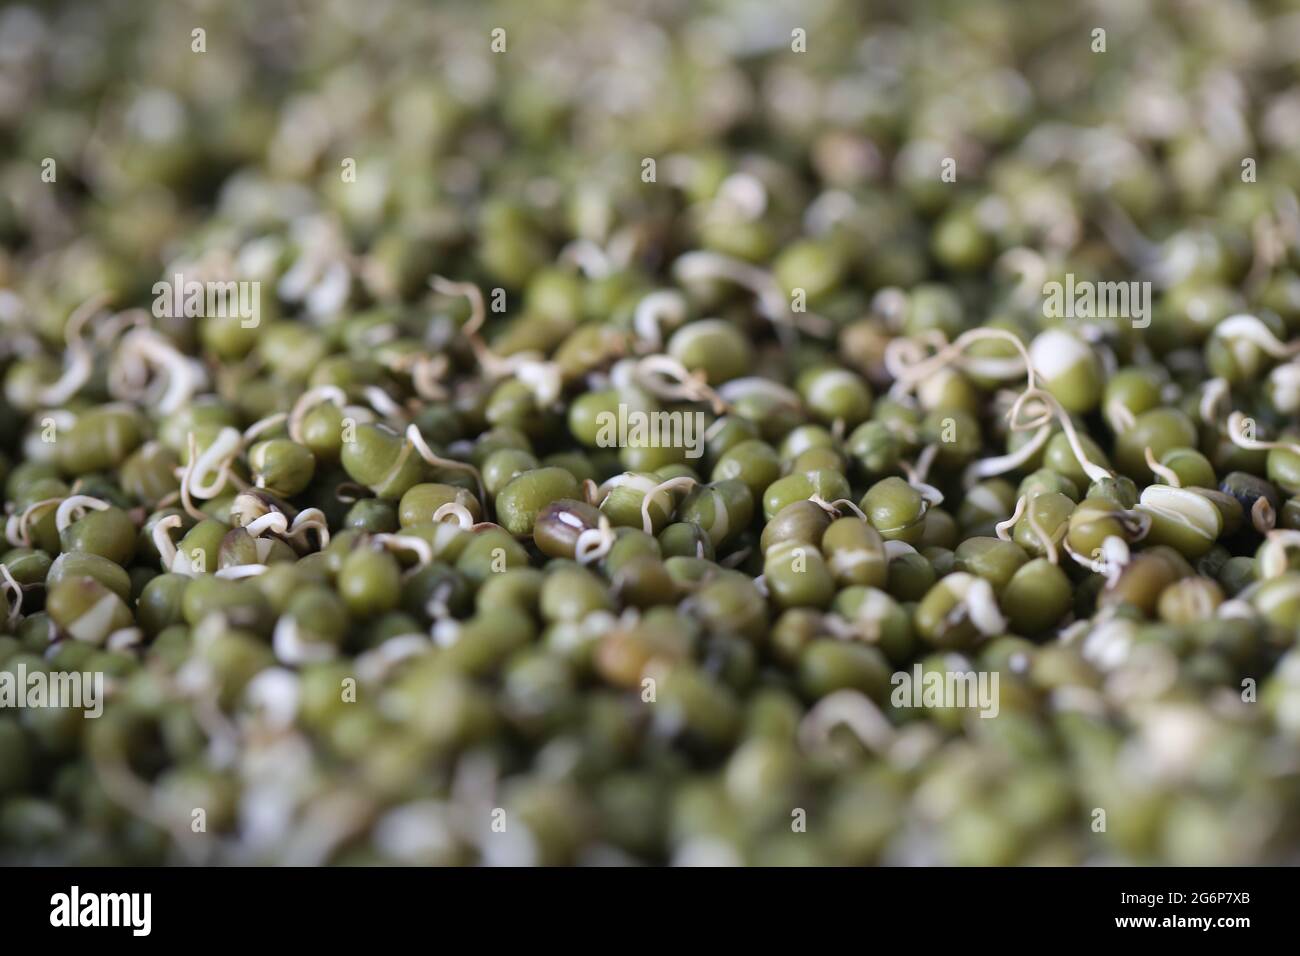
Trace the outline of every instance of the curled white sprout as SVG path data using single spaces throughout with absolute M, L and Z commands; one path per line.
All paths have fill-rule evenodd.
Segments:
M 819 495 L 815 494 L 808 499 L 836 517 L 841 515 L 841 508 L 846 508 L 851 511 L 859 518 L 864 521 L 870 521 L 859 506 L 849 499 L 844 498 L 827 501 Z
M 1021 495 L 1018 499 L 1014 510 L 1011 516 L 1004 520 L 995 524 L 994 528 L 996 536 L 1001 540 L 1006 541 L 1012 540 L 1012 532 L 1015 526 L 1024 514 L 1028 501 L 1028 495 Z
M 55 518 L 56 528 L 59 532 L 66 530 L 70 525 L 84 516 L 87 509 L 103 511 L 112 507 L 110 503 L 94 497 L 83 495 L 73 495 L 62 500 L 57 509 Z
M 288 419 L 288 414 L 281 412 L 262 418 L 245 429 L 241 437 L 244 447 L 248 445 L 261 435 L 283 424 Z
M 1212 336 L 1223 338 L 1234 338 L 1251 344 L 1272 357 L 1282 359 L 1295 357 L 1300 351 L 1300 338 L 1288 343 L 1280 341 L 1259 318 L 1253 315 L 1242 313 L 1222 319 L 1215 327 Z
M 1222 417 L 1221 410 L 1225 407 L 1230 396 L 1230 387 L 1228 381 L 1220 377 L 1210 379 L 1204 383 L 1198 407 L 1199 415 L 1204 423 L 1210 425 L 1216 425 Z
M 1013 345 L 1019 355 L 1019 360 L 1012 376 L 1027 375 L 1027 387 L 1032 390 L 1036 387 L 1035 371 L 1028 350 L 1019 337 L 1006 330 L 991 328 L 977 328 L 965 332 L 951 343 L 946 343 L 939 332 L 922 337 L 937 346 L 937 352 L 927 358 L 919 358 L 922 343 L 913 338 L 896 338 L 886 347 L 883 358 L 887 370 L 897 385 L 909 392 L 942 370 L 951 367 L 954 363 L 965 364 L 968 360 L 964 353 L 968 347 L 978 341 L 999 340 Z
M 307 414 L 316 407 L 327 402 L 332 402 L 342 410 L 347 404 L 347 394 L 340 388 L 333 385 L 322 385 L 308 390 L 299 397 L 290 411 L 288 419 L 288 431 L 290 436 L 296 443 L 306 444 L 302 431 L 302 423 Z
M 999 609 L 990 581 L 965 572 L 956 572 L 943 579 L 958 601 L 946 619 L 951 624 L 958 624 L 964 619 L 968 619 L 980 633 L 986 636 L 994 636 L 1005 632 L 1006 622 Z
M 575 542 L 574 557 L 580 565 L 591 564 L 604 558 L 616 540 L 610 523 L 606 516 L 602 514 L 595 528 L 587 528 L 580 532 Z
M 407 428 L 405 433 L 407 440 L 419 455 L 428 463 L 436 467 L 466 472 L 473 476 L 476 482 L 480 502 L 486 509 L 487 499 L 480 472 L 471 464 L 453 459 L 443 458 L 434 454 L 415 423 L 411 423 Z
M 288 531 L 289 523 L 284 514 L 272 511 L 261 516 L 245 525 L 245 529 L 252 537 L 257 538 L 268 530 L 278 535 L 283 535 Z
M 235 428 L 227 426 L 221 429 L 213 441 L 201 454 L 195 455 L 197 445 L 193 431 L 188 434 L 190 463 L 184 470 L 182 488 L 187 489 L 190 496 L 202 499 L 211 499 L 221 494 L 231 476 L 230 468 L 242 445 L 242 435 Z
M 968 489 L 981 480 L 1008 472 L 1021 467 L 1036 454 L 1046 443 L 1052 431 L 1050 423 L 1041 426 L 1031 439 L 1015 451 L 1010 453 L 978 460 L 969 465 L 963 473 L 963 485 Z
M 1009 427 L 1014 431 L 1036 428 L 1055 417 L 1066 437 L 1072 452 L 1091 482 L 1113 477 L 1112 472 L 1092 461 L 1085 450 L 1070 415 L 1050 393 L 1029 385 L 1017 399 L 1008 413 Z M 1020 421 L 1020 416 L 1029 401 L 1038 401 L 1044 406 L 1044 410 L 1027 421 Z
M 641 505 L 641 513 L 643 520 L 643 531 L 648 534 L 654 534 L 654 524 L 650 511 L 651 504 L 655 502 L 659 493 L 668 493 L 679 488 L 689 489 L 695 487 L 698 483 L 695 479 L 688 476 L 679 476 L 660 482 L 649 489 L 643 497 Z M 667 516 L 671 518 L 675 504 L 670 493 L 667 498 L 667 504 L 663 506 Z
M 8 599 L 8 611 L 7 618 L 10 629 L 22 618 L 22 605 L 24 592 L 22 586 L 14 577 L 11 572 L 5 564 L 0 563 L 0 578 L 4 579 L 0 587 L 0 593 L 4 593 Z
M 678 290 L 664 289 L 652 292 L 641 298 L 635 309 L 633 319 L 633 329 L 639 341 L 652 351 L 658 351 L 662 346 L 664 329 L 678 326 L 686 320 L 688 306 L 685 298 Z
M 707 376 L 701 371 L 691 372 L 679 361 L 667 355 L 650 355 L 639 360 L 634 367 L 633 377 L 637 384 L 647 392 L 660 398 L 710 403 L 715 414 L 724 415 L 729 407 L 725 399 L 707 384 Z
M 176 568 L 177 548 L 170 535 L 171 529 L 182 527 L 183 523 L 181 516 L 173 514 L 159 519 L 155 524 L 151 532 L 151 539 L 160 556 L 163 569 L 170 572 Z
M 466 507 L 456 502 L 448 502 L 438 507 L 433 513 L 432 519 L 435 523 L 439 523 L 450 517 L 454 519 L 460 528 L 467 530 L 471 529 L 475 523 L 474 517 Z
M 900 461 L 899 465 L 905 473 L 909 485 L 921 494 L 928 507 L 936 507 L 942 504 L 944 496 L 939 490 L 925 481 L 938 449 L 937 443 L 926 446 L 921 452 L 915 465 L 911 465 L 905 461 Z
M 914 546 L 906 542 L 899 540 L 886 540 L 884 543 L 884 551 L 887 561 L 892 561 L 905 555 L 919 553 Z
M 161 334 L 147 327 L 139 327 L 127 332 L 117 349 L 108 376 L 109 392 L 116 398 L 144 402 L 156 408 L 160 415 L 169 415 L 188 404 L 194 394 L 207 384 L 207 376 L 201 364 L 185 355 Z M 150 390 L 147 384 L 151 367 L 161 375 L 162 388 Z
M 397 534 L 378 534 L 373 536 L 372 542 L 391 552 L 399 552 L 404 551 L 412 553 L 416 556 L 417 564 L 406 573 L 410 574 L 427 566 L 434 561 L 434 555 L 431 547 L 428 542 L 417 536 Z
M 381 416 L 385 418 L 398 419 L 404 417 L 405 409 L 383 390 L 377 386 L 371 385 L 363 388 L 362 393 L 373 409 Z
M 88 299 L 75 309 L 65 323 L 66 358 L 65 367 L 59 379 L 36 393 L 39 404 L 53 406 L 62 405 L 75 395 L 90 379 L 93 373 L 93 352 L 83 339 L 82 330 L 87 321 L 102 310 L 111 297 L 106 293 L 100 293 Z
M 796 326 L 811 334 L 823 337 L 833 333 L 835 327 L 826 318 L 807 313 L 793 313 L 783 291 L 770 273 L 748 263 L 711 251 L 693 251 L 680 256 L 674 263 L 672 269 L 678 279 L 685 282 L 714 281 L 723 280 L 742 286 L 757 297 L 760 313 L 773 322 L 778 334 L 788 339 L 789 334 Z
M 888 752 L 896 737 L 895 729 L 876 704 L 858 690 L 844 689 L 834 692 L 821 699 L 808 713 L 800 725 L 798 737 L 801 746 L 806 752 L 818 749 L 829 741 L 831 731 L 838 726 L 846 726 L 872 753 L 881 754 Z
M 330 534 L 327 521 L 323 512 L 316 508 L 307 508 L 300 512 L 294 517 L 289 530 L 285 536 L 295 541 L 305 536 L 308 531 L 314 530 L 318 537 L 318 548 L 322 550 L 328 546 L 330 538 Z
M 445 355 L 440 354 L 435 356 L 417 356 L 409 366 L 412 385 L 420 398 L 431 401 L 445 400 L 449 393 L 440 380 L 446 375 L 448 368 L 448 361 Z
M 1249 436 L 1248 417 L 1239 411 L 1234 411 L 1228 416 L 1227 427 L 1228 437 L 1232 443 L 1244 449 L 1256 451 L 1266 451 L 1274 449 L 1287 450 L 1300 456 L 1300 444 L 1287 442 L 1278 442 L 1264 441 Z
M 1144 455 L 1147 466 L 1157 477 L 1163 479 L 1165 483 L 1175 488 L 1181 488 L 1181 480 L 1174 470 L 1161 464 L 1155 459 L 1152 449 L 1148 445 L 1144 450 Z
M 487 375 L 494 378 L 510 374 L 514 364 L 508 359 L 503 359 L 492 351 L 480 334 L 486 319 L 486 305 L 482 292 L 476 284 L 468 282 L 456 282 L 435 274 L 429 281 L 432 288 L 439 294 L 456 297 L 465 297 L 470 301 L 471 316 L 462 327 L 461 331 L 469 341 L 477 361 Z
M 6 538 L 14 547 L 30 547 L 32 542 L 29 524 L 36 512 L 58 504 L 65 499 L 61 497 L 53 497 L 34 502 L 29 505 L 20 513 L 9 515 L 6 520 Z
M 719 386 L 717 392 L 723 401 L 734 405 L 737 401 L 756 394 L 770 400 L 774 399 L 793 409 L 802 408 L 802 401 L 798 393 L 783 385 L 760 377 L 747 377 L 745 378 L 733 379 Z
M 1289 552 L 1294 549 L 1300 549 L 1300 531 L 1285 529 L 1270 530 L 1259 553 L 1259 571 L 1262 579 L 1276 578 L 1289 570 Z

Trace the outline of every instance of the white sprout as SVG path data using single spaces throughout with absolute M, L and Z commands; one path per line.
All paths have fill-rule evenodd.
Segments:
M 92 509 L 102 511 L 112 507 L 110 503 L 94 497 L 83 495 L 73 495 L 61 501 L 56 512 L 56 529 L 60 532 L 64 531 L 73 523 L 81 518 L 87 509 Z
M 1300 351 L 1300 340 L 1295 340 L 1289 343 L 1281 342 L 1257 316 L 1241 313 L 1223 319 L 1215 327 L 1212 334 L 1217 337 L 1226 338 L 1231 337 L 1255 346 L 1272 357 L 1281 359 L 1295 357 Z
M 679 361 L 667 355 L 650 355 L 639 360 L 634 367 L 633 377 L 637 384 L 652 395 L 670 400 L 683 400 L 695 402 L 709 402 L 716 414 L 724 414 L 728 409 L 727 403 L 720 394 L 707 384 L 707 378 L 702 371 L 691 372 Z
M 189 403 L 193 395 L 207 384 L 207 376 L 201 363 L 185 355 L 161 334 L 147 327 L 137 327 L 126 333 L 118 347 L 108 380 L 110 393 L 115 397 L 147 402 L 162 415 L 172 414 Z M 160 395 L 156 388 L 152 395 L 146 385 L 150 367 L 161 372 L 163 385 Z
M 302 423 L 307 414 L 317 406 L 326 402 L 332 402 L 342 410 L 347 404 L 347 394 L 340 388 L 333 385 L 323 385 L 308 390 L 300 396 L 294 404 L 288 416 L 288 431 L 291 438 L 299 444 L 304 444 L 305 440 L 302 431 Z
M 30 547 L 32 543 L 29 523 L 37 511 L 59 503 L 65 499 L 61 497 L 53 497 L 34 502 L 26 507 L 20 514 L 10 514 L 6 520 L 6 538 L 14 547 Z
M 690 489 L 699 483 L 695 479 L 687 476 L 679 476 L 660 482 L 649 489 L 642 498 L 641 511 L 643 522 L 643 531 L 648 534 L 654 534 L 654 523 L 650 513 L 650 506 L 661 492 L 670 492 L 678 488 Z M 670 518 L 674 508 L 673 498 L 669 494 L 668 503 L 663 507 Z
M 377 386 L 371 385 L 363 388 L 362 393 L 375 411 L 385 418 L 400 418 L 404 416 L 405 409 L 382 389 Z
M 183 519 L 178 515 L 172 514 L 159 519 L 155 524 L 151 532 L 151 538 L 160 556 L 163 568 L 169 571 L 176 570 L 178 550 L 170 535 L 170 529 L 179 528 L 183 525 Z M 187 572 L 189 570 L 188 563 L 183 561 Z
M 432 520 L 436 523 L 441 522 L 448 517 L 454 518 L 459 527 L 465 530 L 471 529 L 475 523 L 473 515 L 465 506 L 455 502 L 448 502 L 438 507 L 433 513 Z
M 1148 445 L 1144 450 L 1144 455 L 1147 466 L 1157 477 L 1163 479 L 1165 483 L 1175 488 L 1181 488 L 1181 480 L 1174 470 L 1161 464 L 1155 459 L 1152 449 Z
M 809 313 L 796 314 L 791 311 L 785 295 L 771 274 L 751 264 L 712 251 L 693 251 L 680 256 L 673 264 L 673 273 L 683 282 L 691 282 L 724 280 L 742 286 L 757 297 L 760 313 L 773 322 L 779 334 L 787 337 L 796 322 L 812 335 L 825 336 L 834 333 L 833 325 L 827 320 Z
M 1263 580 L 1277 577 L 1289 570 L 1289 550 L 1300 548 L 1300 531 L 1286 529 L 1270 530 L 1258 555 L 1260 575 Z
M 242 435 L 242 443 L 246 446 L 254 441 L 258 436 L 279 426 L 287 420 L 289 414 L 281 412 L 260 419 L 245 429 Z
M 445 355 L 440 354 L 435 356 L 418 356 L 410 365 L 410 373 L 412 384 L 418 396 L 423 399 L 433 401 L 446 399 L 448 393 L 440 380 L 446 375 L 448 368 L 448 361 Z
M 560 366 L 555 362 L 524 358 L 515 367 L 514 374 L 532 393 L 539 408 L 550 408 L 559 400 L 562 390 L 562 375 Z
M 284 535 L 288 530 L 289 524 L 284 514 L 272 511 L 261 516 L 244 526 L 246 531 L 254 538 L 259 537 L 268 530 L 278 535 Z
M 53 406 L 62 405 L 75 395 L 90 379 L 93 372 L 93 354 L 89 346 L 82 339 L 82 328 L 89 319 L 102 310 L 111 297 L 106 293 L 100 293 L 87 300 L 70 314 L 65 324 L 66 356 L 67 360 L 65 369 L 57 381 L 39 391 L 37 397 L 39 404 Z
M 1113 398 L 1105 405 L 1105 416 L 1110 427 L 1117 433 L 1126 432 L 1136 424 L 1136 417 L 1130 409 L 1119 398 Z
M 3 584 L 0 584 L 0 593 L 4 593 L 8 598 L 8 623 L 11 629 L 21 617 L 22 605 L 24 592 L 22 586 L 14 577 L 6 565 L 0 562 L 0 578 L 3 578 Z
M 190 450 L 190 464 L 185 470 L 182 487 L 187 488 L 190 496 L 205 499 L 215 498 L 223 491 L 230 476 L 230 466 L 242 445 L 242 435 L 235 428 L 227 426 L 222 428 L 212 442 L 202 453 L 195 457 L 196 444 L 193 432 L 189 432 Z M 215 475 L 214 481 L 208 482 L 209 475 Z
M 433 562 L 434 556 L 432 549 L 428 542 L 421 538 L 412 535 L 392 534 L 378 534 L 373 536 L 372 541 L 388 551 L 393 552 L 407 551 L 415 554 L 418 563 L 407 573 L 413 573 Z
M 969 465 L 963 473 L 963 484 L 968 489 L 981 480 L 1008 472 L 1020 468 L 1037 453 L 1046 443 L 1052 431 L 1050 423 L 1041 426 L 1032 438 L 1015 451 L 1007 454 L 978 460 Z
M 267 564 L 254 563 L 252 564 L 234 565 L 217 570 L 214 576 L 218 578 L 236 580 L 261 575 L 270 569 Z
M 798 738 L 802 748 L 807 751 L 816 749 L 828 742 L 831 731 L 838 726 L 846 726 L 870 750 L 877 754 L 886 753 L 895 741 L 896 731 L 875 703 L 858 690 L 844 689 L 832 693 L 821 699 L 808 713 L 800 725 Z
M 291 615 L 286 614 L 279 617 L 272 636 L 272 644 L 276 658 L 283 664 L 300 664 L 327 661 L 336 656 L 336 650 L 331 644 L 323 642 L 309 642 L 302 639 L 296 619 Z
M 411 423 L 407 428 L 405 434 L 408 441 L 418 454 L 429 464 L 445 469 L 463 471 L 472 475 L 475 479 L 481 504 L 486 507 L 487 499 L 480 472 L 471 464 L 451 459 L 443 458 L 434 454 L 415 423 Z
M 1005 632 L 1006 622 L 998 607 L 990 581 L 965 572 L 956 572 L 947 576 L 944 580 L 951 593 L 957 598 L 957 603 L 946 619 L 951 623 L 958 623 L 964 618 L 969 619 L 979 632 L 987 637 Z
M 1256 451 L 1266 451 L 1274 449 L 1287 450 L 1300 456 L 1300 444 L 1287 442 L 1275 442 L 1259 440 L 1250 436 L 1247 416 L 1239 411 L 1235 411 L 1229 415 L 1227 426 L 1228 437 L 1232 443 L 1244 449 Z
M 637 304 L 633 318 L 633 328 L 638 339 L 652 350 L 658 350 L 663 344 L 663 330 L 667 327 L 676 327 L 687 319 L 687 303 L 685 297 L 677 290 L 658 290 L 643 297 Z
M 919 553 L 914 546 L 903 541 L 899 540 L 886 540 L 884 543 L 884 551 L 887 561 L 892 561 L 905 555 Z
M 439 294 L 465 297 L 470 301 L 471 314 L 461 330 L 468 340 L 479 364 L 490 377 L 499 377 L 509 374 L 514 366 L 510 359 L 502 359 L 491 350 L 481 336 L 481 329 L 486 319 L 486 306 L 482 292 L 476 284 L 468 282 L 456 282 L 437 275 L 430 278 L 430 286 Z
M 1209 425 L 1215 425 L 1221 418 L 1220 410 L 1225 406 L 1230 396 L 1230 387 L 1228 381 L 1219 377 L 1208 379 L 1202 387 L 1202 392 L 1198 407 L 1200 416 L 1203 422 Z
M 616 540 L 608 518 L 602 514 L 595 528 L 587 528 L 580 532 L 575 542 L 574 557 L 580 565 L 591 564 L 604 558 Z
M 329 545 L 330 533 L 324 513 L 316 508 L 307 508 L 297 514 L 285 536 L 294 541 L 303 536 L 310 530 L 316 531 L 318 538 L 318 548 L 322 550 Z
M 1028 501 L 1028 495 L 1021 495 L 1017 501 L 1014 511 L 1010 517 L 1000 522 L 996 523 L 994 527 L 996 536 L 1003 541 L 1013 540 L 1011 532 L 1024 514 Z

